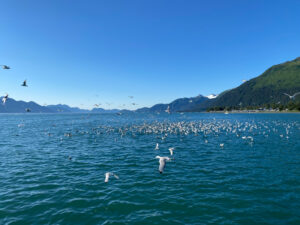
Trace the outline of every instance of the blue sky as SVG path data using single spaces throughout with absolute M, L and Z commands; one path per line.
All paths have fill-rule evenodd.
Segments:
M 300 1 L 224 0 L 115 0 L 97 1 L 55 0 L 48 1 L 32 0 L 1 0 L 0 27 L 0 64 L 10 65 L 12 70 L 0 70 L 0 95 L 7 93 L 16 100 L 35 101 L 41 104 L 54 104 L 63 103 L 84 108 L 92 108 L 93 104 L 100 103 L 103 108 L 127 108 L 131 109 L 161 103 L 167 103 L 179 97 L 191 97 L 200 94 L 207 95 L 220 92 L 240 85 L 243 79 L 250 79 L 259 75 L 270 66 L 300 57 Z M 28 80 L 28 89 L 20 86 L 24 79 Z M 138 106 L 131 106 L 134 101 Z M 133 99 L 127 98 L 134 95 Z

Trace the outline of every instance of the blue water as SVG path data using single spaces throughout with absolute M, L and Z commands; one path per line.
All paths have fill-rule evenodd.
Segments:
M 92 114 L 0 114 L 0 224 L 300 224 L 300 114 L 220 114 L 192 113 L 188 114 L 155 115 L 151 114 L 124 115 Z M 167 163 L 163 174 L 159 174 L 157 155 L 172 157 L 171 161 Z M 107 184 L 103 181 L 105 172 L 114 172 L 120 179 L 111 178 Z M 175 148 L 173 157 L 167 149 L 171 147 Z M 154 150 L 156 143 L 159 143 L 159 150 Z

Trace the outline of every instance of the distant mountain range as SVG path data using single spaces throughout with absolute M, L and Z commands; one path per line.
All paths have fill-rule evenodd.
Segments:
M 286 105 L 292 103 L 289 97 L 283 94 L 284 93 L 292 95 L 297 92 L 300 92 L 300 57 L 293 60 L 281 64 L 275 65 L 268 69 L 261 75 L 242 84 L 236 88 L 225 91 L 218 95 L 212 94 L 206 97 L 201 95 L 189 98 L 180 98 L 175 100 L 168 104 L 157 104 L 149 108 L 141 108 L 134 111 L 136 112 L 164 112 L 169 108 L 170 112 L 195 112 L 204 111 L 209 108 L 220 107 L 237 107 L 260 106 L 268 104 L 279 104 Z M 14 99 L 8 98 L 5 104 L 0 104 L 0 113 L 23 113 L 27 112 L 38 113 L 103 113 L 132 112 L 129 110 L 121 110 L 115 109 L 107 110 L 100 108 L 95 108 L 91 110 L 80 109 L 80 108 L 61 104 L 55 105 L 42 106 L 34 102 L 15 101 Z M 296 104 L 300 105 L 300 95 L 298 95 L 292 102 Z
M 8 98 L 5 104 L 0 103 L 0 113 L 116 113 L 120 111 L 121 110 L 114 109 L 110 110 L 106 110 L 101 108 L 95 108 L 91 110 L 81 109 L 77 107 L 71 107 L 67 105 L 62 104 L 54 105 L 42 106 L 34 102 L 17 101 L 11 98 Z M 1 97 L 1 103 L 3 97 Z

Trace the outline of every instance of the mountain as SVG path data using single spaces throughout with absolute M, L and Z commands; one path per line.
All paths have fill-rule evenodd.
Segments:
M 63 104 L 54 105 L 42 106 L 32 101 L 28 102 L 22 101 L 17 101 L 11 98 L 8 98 L 5 104 L 2 104 L 2 98 L 4 97 L 0 97 L 0 113 L 91 113 L 115 113 L 120 111 L 116 109 L 111 110 L 99 109 L 101 108 L 91 110 L 81 109 L 77 107 L 71 107 L 67 105 Z
M 258 106 L 262 106 L 266 104 L 280 104 L 287 105 L 290 101 L 289 97 L 282 93 L 287 93 L 291 95 L 297 92 L 300 92 L 300 57 L 294 60 L 286 62 L 281 64 L 275 65 L 266 70 L 263 74 L 255 78 L 245 82 L 238 87 L 224 92 L 220 94 L 217 98 L 212 99 L 206 102 L 201 103 L 188 111 L 203 111 L 203 109 L 210 107 L 239 107 Z M 300 94 L 295 99 L 296 103 L 300 101 Z
M 60 104 L 56 105 L 51 105 L 45 106 L 50 109 L 54 112 L 63 113 L 88 113 L 89 111 L 90 110 L 81 109 L 77 107 L 71 107 L 67 105 L 63 104 Z
M 177 99 L 172 102 L 168 104 L 157 104 L 149 108 L 141 108 L 136 110 L 136 112 L 144 112 L 142 113 L 149 112 L 164 112 L 168 107 L 169 105 L 170 112 L 176 112 L 189 111 L 194 108 L 209 100 L 209 98 L 201 95 L 198 95 L 198 96 L 190 98 L 181 98 Z
M 41 106 L 34 102 L 30 101 L 31 102 L 17 101 L 11 98 L 8 98 L 5 104 L 2 104 L 2 98 L 4 97 L 1 97 L 0 109 L 0 113 L 26 113 L 26 109 L 30 109 L 30 112 L 35 113 L 52 113 L 54 112 L 50 109 L 43 106 Z
M 108 109 L 108 110 L 101 108 L 94 108 L 89 112 L 94 113 L 116 113 L 120 111 L 121 110 L 115 109 Z

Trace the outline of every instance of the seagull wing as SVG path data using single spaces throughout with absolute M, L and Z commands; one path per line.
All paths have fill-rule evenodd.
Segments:
M 293 97 L 295 97 L 300 94 L 300 92 L 298 92 L 294 94 Z
M 284 93 L 283 94 L 289 97 L 293 97 L 289 95 L 290 94 Z

